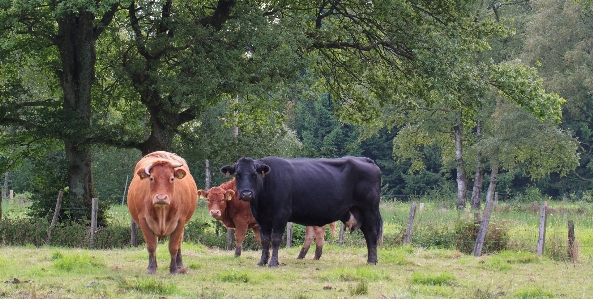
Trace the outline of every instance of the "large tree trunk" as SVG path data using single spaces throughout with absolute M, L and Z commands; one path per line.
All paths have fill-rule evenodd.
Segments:
M 94 79 L 94 69 L 96 61 L 94 27 L 95 16 L 88 12 L 81 12 L 77 14 L 70 14 L 58 19 L 59 29 L 56 44 L 59 48 L 62 67 L 58 74 L 64 94 L 63 110 L 65 115 L 70 119 L 70 125 L 65 128 L 64 140 L 66 156 L 68 163 L 68 180 L 70 195 L 70 202 L 74 219 L 86 218 L 90 219 L 92 191 L 91 158 L 91 146 L 86 141 L 90 134 L 91 108 L 91 89 Z
M 472 210 L 479 210 L 481 206 L 480 196 L 482 189 L 483 182 L 484 176 L 484 172 L 481 154 L 479 147 L 476 150 L 476 170 L 475 174 L 473 187 L 471 201 L 470 203 Z M 478 142 L 481 137 L 481 124 L 479 120 L 477 123 L 477 131 L 476 133 L 477 137 Z
M 457 125 L 454 129 L 456 149 L 457 178 L 458 191 L 457 210 L 461 210 L 465 209 L 466 201 L 467 181 L 465 172 L 464 168 L 463 153 L 463 144 L 462 142 L 463 126 L 460 118 Z
M 91 170 L 92 155 L 90 138 L 92 134 L 91 121 L 92 114 L 91 91 L 95 76 L 96 51 L 95 46 L 97 38 L 111 21 L 119 5 L 115 4 L 98 22 L 96 15 L 86 10 L 75 13 L 68 13 L 57 17 L 58 33 L 50 40 L 58 47 L 61 61 L 61 68 L 57 73 L 63 92 L 63 119 L 68 120 L 64 123 L 62 132 L 59 134 L 64 142 L 66 158 L 68 162 L 68 186 L 69 184 L 71 210 L 73 219 L 90 219 L 93 191 L 93 184 Z M 98 219 L 102 219 L 101 212 Z

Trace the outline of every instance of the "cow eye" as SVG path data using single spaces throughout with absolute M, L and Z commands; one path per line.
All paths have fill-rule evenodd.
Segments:
M 173 182 L 174 181 L 174 177 L 171 177 L 170 180 L 170 182 Z

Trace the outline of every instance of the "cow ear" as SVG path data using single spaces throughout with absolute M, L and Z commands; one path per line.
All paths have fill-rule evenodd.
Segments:
M 260 173 L 262 177 L 265 177 L 265 174 L 269 173 L 270 169 L 270 167 L 268 165 L 264 164 L 257 164 L 256 166 L 256 170 L 259 175 Z
M 234 174 L 235 172 L 235 168 L 233 164 L 233 166 L 227 165 L 226 165 L 221 168 L 221 172 L 227 176 L 227 177 Z
M 141 178 L 139 179 L 144 179 L 148 177 L 148 175 L 145 170 L 145 168 L 144 168 L 137 170 L 137 175 Z
M 236 193 L 232 190 L 228 190 L 226 191 L 227 201 L 228 201 L 232 200 L 232 196 Z
M 175 178 L 180 179 L 184 178 L 186 175 L 186 171 L 183 169 L 176 169 L 174 173 Z
M 207 195 L 207 191 L 203 190 L 199 189 L 201 190 L 198 190 L 198 197 L 199 199 L 203 199 L 207 201 L 208 201 Z

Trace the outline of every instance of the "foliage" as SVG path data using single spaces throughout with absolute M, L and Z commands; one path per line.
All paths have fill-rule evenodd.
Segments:
M 93 152 L 93 162 L 92 166 L 94 186 L 99 201 L 108 204 L 121 204 L 125 197 L 127 188 L 126 184 L 129 184 L 134 174 L 133 171 L 136 163 L 141 157 L 140 151 L 133 149 L 121 149 L 110 147 L 106 147 L 96 146 Z
M 483 246 L 482 253 L 489 254 L 502 251 L 507 249 L 510 236 L 509 234 L 508 223 L 491 221 L 488 226 Z M 467 254 L 472 254 L 480 226 L 480 222 L 475 222 L 471 221 L 463 222 L 460 221 L 456 223 L 454 230 L 454 240 L 455 248 L 460 251 Z
M 222 166 L 233 163 L 242 156 L 250 156 L 256 158 L 272 155 L 287 157 L 296 157 L 300 156 L 302 146 L 300 141 L 292 130 L 286 127 L 261 126 L 244 131 L 242 127 L 238 127 L 239 134 L 234 138 L 233 128 L 224 128 L 226 111 L 229 105 L 222 104 L 208 110 L 200 120 L 183 126 L 179 133 L 179 137 L 174 140 L 173 151 L 186 159 L 198 186 L 205 180 L 205 172 L 200 170 L 204 169 L 205 160 L 209 161 L 212 178 L 211 186 L 215 186 L 229 180 L 221 174 L 219 170 Z

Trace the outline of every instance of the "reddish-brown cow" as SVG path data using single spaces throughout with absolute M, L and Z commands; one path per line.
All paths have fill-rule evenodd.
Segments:
M 240 257 L 242 249 L 242 243 L 244 240 L 248 229 L 252 229 L 258 241 L 261 242 L 260 238 L 259 227 L 251 213 L 249 203 L 239 200 L 238 201 L 235 184 L 235 179 L 224 183 L 217 187 L 213 187 L 207 191 L 202 190 L 198 190 L 198 196 L 206 199 L 208 203 L 207 205 L 211 216 L 216 219 L 222 222 L 225 227 L 235 229 L 235 236 L 236 242 L 235 257 Z
M 135 174 L 130 184 L 127 199 L 128 207 L 134 222 L 140 226 L 146 243 L 146 247 L 149 254 L 148 275 L 156 272 L 157 264 L 155 252 L 157 247 L 158 239 L 170 236 L 169 245 L 169 251 L 171 258 L 169 270 L 171 274 L 176 274 L 181 271 L 185 271 L 182 261 L 181 246 L 185 224 L 192 216 L 195 210 L 197 202 L 197 187 L 194 180 L 184 159 L 172 153 L 161 151 L 156 151 L 145 156 L 135 165 Z
M 249 203 L 239 200 L 238 201 L 235 179 L 224 183 L 217 187 L 213 187 L 207 191 L 202 190 L 198 190 L 198 196 L 207 200 L 209 212 L 212 217 L 222 222 L 225 227 L 235 229 L 236 246 L 235 253 L 235 257 L 240 257 L 242 249 L 242 243 L 244 240 L 248 229 L 252 229 L 258 241 L 261 243 L 259 228 L 255 219 L 252 215 L 250 208 Z M 315 259 L 317 260 L 321 257 L 323 244 L 324 244 L 325 226 L 320 227 L 316 226 L 306 226 L 306 232 L 305 241 L 298 258 L 300 259 L 304 258 L 313 240 L 316 239 L 316 246 Z M 335 223 L 331 223 L 330 227 L 333 236 L 335 230 Z

